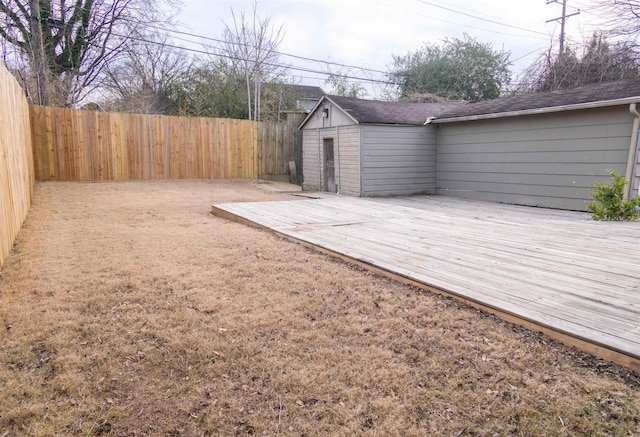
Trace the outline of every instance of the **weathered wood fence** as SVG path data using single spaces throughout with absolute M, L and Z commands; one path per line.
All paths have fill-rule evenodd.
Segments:
M 52 107 L 31 106 L 30 113 L 34 155 L 35 176 L 37 180 L 90 181 L 161 179 L 202 179 L 257 178 L 287 174 L 293 133 L 286 123 L 255 122 L 244 120 L 96 112 Z
M 10 251 L 16 236 L 30 208 L 34 182 L 34 172 L 31 149 L 31 134 L 29 126 L 29 106 L 23 91 L 17 82 L 1 63 L 0 65 L 0 267 Z
M 303 180 L 303 155 L 302 142 L 303 138 L 302 131 L 297 129 L 297 128 L 307 115 L 307 113 L 293 112 L 287 114 L 287 120 L 286 120 L 288 132 L 290 132 L 290 154 L 291 152 L 290 160 L 295 162 L 296 174 L 292 174 L 291 178 L 293 182 L 301 184 Z
M 11 249 L 16 236 L 30 208 L 35 180 L 88 181 L 162 179 L 207 179 L 283 177 L 289 173 L 289 162 L 297 156 L 293 149 L 299 142 L 295 123 L 256 122 L 243 120 L 183 117 L 97 112 L 29 105 L 20 86 L 4 66 L 0 63 L 0 267 Z

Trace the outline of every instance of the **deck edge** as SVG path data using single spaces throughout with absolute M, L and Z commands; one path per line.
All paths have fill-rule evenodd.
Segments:
M 340 260 L 347 263 L 352 264 L 378 275 L 409 285 L 415 286 L 439 295 L 453 298 L 474 308 L 491 314 L 507 322 L 521 326 L 532 331 L 539 332 L 566 346 L 575 348 L 601 358 L 629 368 L 635 372 L 640 373 L 640 356 L 635 356 L 600 343 L 553 328 L 535 321 L 447 290 L 386 269 L 328 248 L 311 243 L 258 223 L 212 204 L 212 215 L 262 230 L 266 230 L 287 240 Z

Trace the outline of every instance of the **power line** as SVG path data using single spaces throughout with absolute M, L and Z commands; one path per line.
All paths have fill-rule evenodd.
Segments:
M 365 67 L 346 64 L 330 61 L 296 55 L 273 50 L 268 50 L 268 52 L 307 61 L 356 69 L 363 71 L 367 71 L 387 75 L 386 71 L 377 70 Z M 147 24 L 145 27 L 161 31 L 185 35 L 225 44 L 229 44 L 247 47 L 250 47 L 250 44 L 232 41 L 228 41 L 220 39 L 192 33 Z M 87 12 L 91 12 L 91 10 L 83 7 L 79 10 Z M 182 39 L 183 41 L 197 44 L 201 44 L 194 41 Z M 177 39 L 181 38 L 173 37 Z
M 330 61 L 313 58 L 276 51 L 270 51 L 271 53 L 275 53 L 284 56 L 302 60 L 348 68 L 358 69 L 364 71 L 368 71 L 383 74 L 387 74 L 387 72 L 370 68 L 346 64 Z M 167 31 L 172 33 L 190 36 L 225 44 L 231 43 L 235 45 L 250 46 L 247 44 L 236 42 L 226 41 L 218 38 L 214 38 L 182 31 L 170 29 L 165 29 L 153 26 L 147 26 L 159 30 Z M 195 43 L 196 41 L 186 40 L 184 41 Z
M 496 34 L 508 36 L 513 36 L 521 38 L 536 39 L 544 39 L 546 40 L 548 36 L 543 37 L 537 36 L 530 36 L 510 33 L 487 29 L 443 19 L 437 17 L 416 12 L 403 8 L 394 5 L 392 9 L 402 9 L 408 13 L 412 15 L 417 15 L 428 18 L 428 19 L 455 25 L 456 26 L 464 27 L 485 32 L 495 33 Z M 381 3 L 387 6 L 391 6 L 386 3 Z
M 514 63 L 522 59 L 527 57 L 532 54 L 536 52 L 538 52 L 542 50 L 546 50 L 548 48 L 544 47 L 539 47 L 523 55 L 512 61 L 509 62 Z
M 581 14 L 579 9 L 576 13 L 566 14 L 567 0 L 562 0 L 562 16 L 560 17 L 545 21 L 548 23 L 552 21 L 559 21 L 561 24 L 561 28 L 559 40 L 559 52 L 561 56 L 563 54 L 565 35 L 565 24 L 567 19 L 572 16 Z M 560 0 L 548 0 L 547 5 L 554 3 L 560 3 Z
M 365 72 L 387 75 L 388 72 L 365 67 L 352 65 L 331 61 L 297 55 L 278 51 L 270 51 L 286 57 L 328 65 L 333 65 L 346 68 L 355 69 Z M 161 28 L 154 26 L 147 26 L 154 29 L 165 31 L 176 34 L 191 36 L 205 40 L 212 41 L 224 44 L 231 44 L 244 46 L 248 46 L 248 44 L 232 41 L 227 41 L 220 39 L 178 30 Z M 530 36 L 532 37 L 522 35 L 514 34 L 479 28 L 429 16 L 428 18 L 447 23 L 472 28 L 478 30 L 516 37 L 542 39 L 548 39 L 548 35 L 536 31 L 545 37 Z M 197 42 L 179 38 L 174 36 L 174 38 L 180 40 L 191 43 L 197 44 Z M 414 14 L 426 16 L 423 14 L 412 12 Z M 527 29 L 521 29 L 531 32 L 535 32 Z
M 350 80 L 351 82 L 365 84 L 371 84 L 394 85 L 394 83 L 384 80 L 375 79 L 368 77 L 363 77 L 340 73 L 334 73 L 291 65 L 272 63 L 264 63 L 264 65 L 310 73 L 318 74 L 324 76 L 332 75 Z M 110 32 L 110 35 L 122 38 L 186 51 L 195 53 L 212 55 L 233 60 L 241 61 L 243 59 L 226 54 L 183 47 L 140 37 L 136 37 L 131 35 L 127 36 L 112 32 Z M 337 66 L 356 69 L 366 72 L 371 72 L 379 74 L 387 75 L 389 72 L 364 67 L 323 60 L 317 59 L 275 51 L 270 51 L 285 56 L 308 61 Z M 225 41 L 217 38 L 213 38 L 186 32 L 169 29 L 151 25 L 147 25 L 148 28 L 196 37 L 222 43 L 228 43 L 249 46 L 247 44 Z M 173 38 L 194 44 L 199 44 L 198 42 L 173 36 Z M 317 80 L 324 80 L 320 77 L 312 79 Z M 98 47 L 96 44 L 90 43 L 88 44 Z M 81 10 L 88 11 L 87 9 L 81 7 Z
M 266 62 L 263 65 L 279 68 L 288 69 L 310 73 L 320 74 L 325 76 L 332 75 L 340 77 L 362 81 L 366 83 L 390 85 L 396 85 L 392 82 L 364 77 L 355 76 L 339 73 L 330 73 L 319 70 L 290 65 Z M 134 36 L 126 36 L 111 32 L 111 35 L 140 42 L 159 45 L 170 48 L 203 54 L 212 55 L 228 59 L 239 61 L 243 60 L 241 58 L 221 53 L 213 53 L 208 51 L 190 48 L 187 48 L 175 45 Z
M 210 51 L 183 47 L 163 42 L 156 41 L 141 37 L 127 36 L 115 34 L 112 35 L 145 43 L 153 44 L 190 52 L 217 56 L 223 58 L 235 60 L 242 60 L 244 59 L 215 51 L 221 49 L 212 47 Z M 271 50 L 271 52 L 296 59 L 327 65 L 333 65 L 377 74 L 388 75 L 389 72 L 358 66 L 329 61 Z M 423 0 L 418 0 L 419 2 L 480 20 L 512 28 L 542 35 L 548 38 L 546 34 L 532 30 L 506 24 L 458 11 Z M 148 28 L 176 34 L 189 36 L 224 44 L 249 45 L 238 42 L 233 42 L 168 28 L 163 28 L 151 25 L 147 25 Z M 394 85 L 396 83 L 386 80 L 375 79 L 370 77 L 362 77 L 350 74 L 334 74 L 335 76 L 344 78 L 354 82 L 368 84 Z M 283 63 L 279 63 L 271 62 L 264 65 L 321 75 L 326 77 L 332 73 L 311 68 L 294 65 L 287 65 Z M 181 40 L 193 44 L 203 44 L 189 39 L 182 39 L 173 35 L 175 39 Z M 540 49 L 535 50 L 511 62 L 516 62 L 521 59 Z M 312 80 L 323 80 L 320 77 Z M 515 36 L 525 36 L 519 35 L 512 35 Z M 453 24 L 459 23 L 449 22 Z
M 587 5 L 583 3 L 575 1 L 572 2 L 579 7 L 582 12 L 595 11 L 599 9 L 599 7 L 597 6 Z
M 296 59 L 313 62 L 326 65 L 333 65 L 346 68 L 359 70 L 363 72 L 371 72 L 377 74 L 388 75 L 388 72 L 365 67 L 308 57 L 272 50 L 269 52 Z M 191 36 L 205 40 L 226 44 L 249 46 L 248 44 L 232 41 L 227 41 L 220 39 L 183 31 L 151 25 L 147 25 L 146 27 L 153 29 L 181 35 Z M 510 25 L 487 19 L 434 4 L 424 0 L 418 0 L 419 2 L 450 11 L 456 13 L 492 23 L 543 35 L 548 38 L 546 34 L 528 29 Z M 523 35 L 511 34 L 502 32 L 483 29 L 433 17 L 429 18 L 451 24 L 458 25 L 495 33 L 526 38 L 541 38 L 539 37 L 528 37 Z M 363 80 L 369 83 L 375 83 L 392 84 L 391 82 L 368 78 L 363 78 L 346 74 L 334 74 L 337 76 L 349 79 Z M 328 72 L 313 70 L 295 66 L 280 65 L 280 67 L 287 68 L 296 69 L 300 71 L 306 71 L 324 75 L 333 74 Z M 175 46 L 170 46 L 176 48 L 191 51 L 198 53 L 212 54 L 210 52 L 193 49 L 187 49 L 183 47 Z M 176 39 L 193 44 L 201 44 L 203 43 L 172 36 Z M 231 58 L 219 53 L 212 53 L 218 56 Z M 143 40 L 146 42 L 157 44 L 159 42 Z M 424 15 L 415 12 L 411 12 L 420 15 Z
M 507 24 L 497 21 L 485 18 L 459 11 L 440 5 L 424 0 L 416 0 L 419 2 L 434 7 L 449 11 L 458 14 L 494 24 L 502 26 L 516 29 L 524 31 L 538 34 L 548 36 L 548 35 L 542 32 L 537 31 L 525 28 Z

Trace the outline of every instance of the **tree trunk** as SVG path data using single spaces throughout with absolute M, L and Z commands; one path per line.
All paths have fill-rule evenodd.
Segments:
M 247 69 L 245 74 L 246 76 L 247 93 L 248 113 L 248 120 L 252 120 L 251 96 L 251 90 L 248 69 Z
M 36 103 L 40 105 L 48 105 L 48 67 L 45 56 L 44 50 L 42 30 L 40 22 L 40 13 L 39 0 L 30 0 L 30 29 L 33 36 L 32 61 L 33 74 L 35 78 L 37 92 L 36 95 L 37 99 Z

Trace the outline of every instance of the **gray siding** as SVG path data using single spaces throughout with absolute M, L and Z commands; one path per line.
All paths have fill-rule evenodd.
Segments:
M 621 174 L 625 174 L 632 127 L 632 118 L 626 106 L 618 107 L 468 122 L 441 124 L 438 131 L 437 176 L 437 193 L 442 195 L 497 202 L 576 210 L 585 210 L 585 201 L 591 199 L 589 192 L 597 181 L 609 183 L 610 177 L 607 170 L 611 169 Z
M 631 163 L 632 169 L 631 179 L 631 197 L 640 194 L 640 142 L 636 136 L 635 141 L 636 141 L 635 148 L 635 160 L 633 154 L 631 157 Z
M 334 142 L 335 175 L 338 193 L 359 196 L 360 192 L 359 126 L 347 115 L 340 109 L 329 102 L 325 102 L 310 115 L 303 128 L 303 165 L 304 175 L 303 189 L 311 191 L 325 191 L 323 145 L 323 139 L 332 138 Z M 329 118 L 322 118 L 322 108 L 329 108 Z
M 640 151 L 638 151 L 636 155 L 637 158 L 635 164 L 635 168 L 631 183 L 632 189 L 631 195 L 632 197 L 636 195 L 640 194 Z
M 368 196 L 383 195 L 406 195 L 418 193 L 435 193 L 436 187 L 436 126 L 386 126 L 366 125 L 362 127 L 362 195 Z
M 335 180 L 339 193 L 359 196 L 359 165 L 356 169 L 357 163 L 353 162 L 352 156 L 358 153 L 359 141 L 354 144 L 354 138 L 358 139 L 358 125 L 341 127 L 330 127 L 318 129 L 303 128 L 303 162 L 304 176 L 303 189 L 307 191 L 324 191 L 326 186 L 324 172 L 323 139 L 332 137 L 334 144 Z M 349 172 L 358 171 L 355 177 Z
M 334 139 L 334 145 L 336 157 L 336 176 L 338 187 L 338 193 L 347 195 L 360 196 L 360 131 L 361 127 L 356 124 L 351 126 L 344 126 L 337 128 L 337 133 Z
M 339 163 L 337 133 L 337 128 L 333 127 L 318 129 L 319 135 L 318 140 L 319 160 L 320 166 L 319 170 L 320 176 L 320 191 L 326 191 L 326 181 L 324 165 L 324 159 L 323 140 L 326 138 L 334 138 L 334 160 L 335 172 L 334 176 L 336 185 L 339 186 Z
M 321 158 L 319 134 L 319 129 L 303 129 L 303 190 L 314 191 L 320 191 L 320 180 Z

